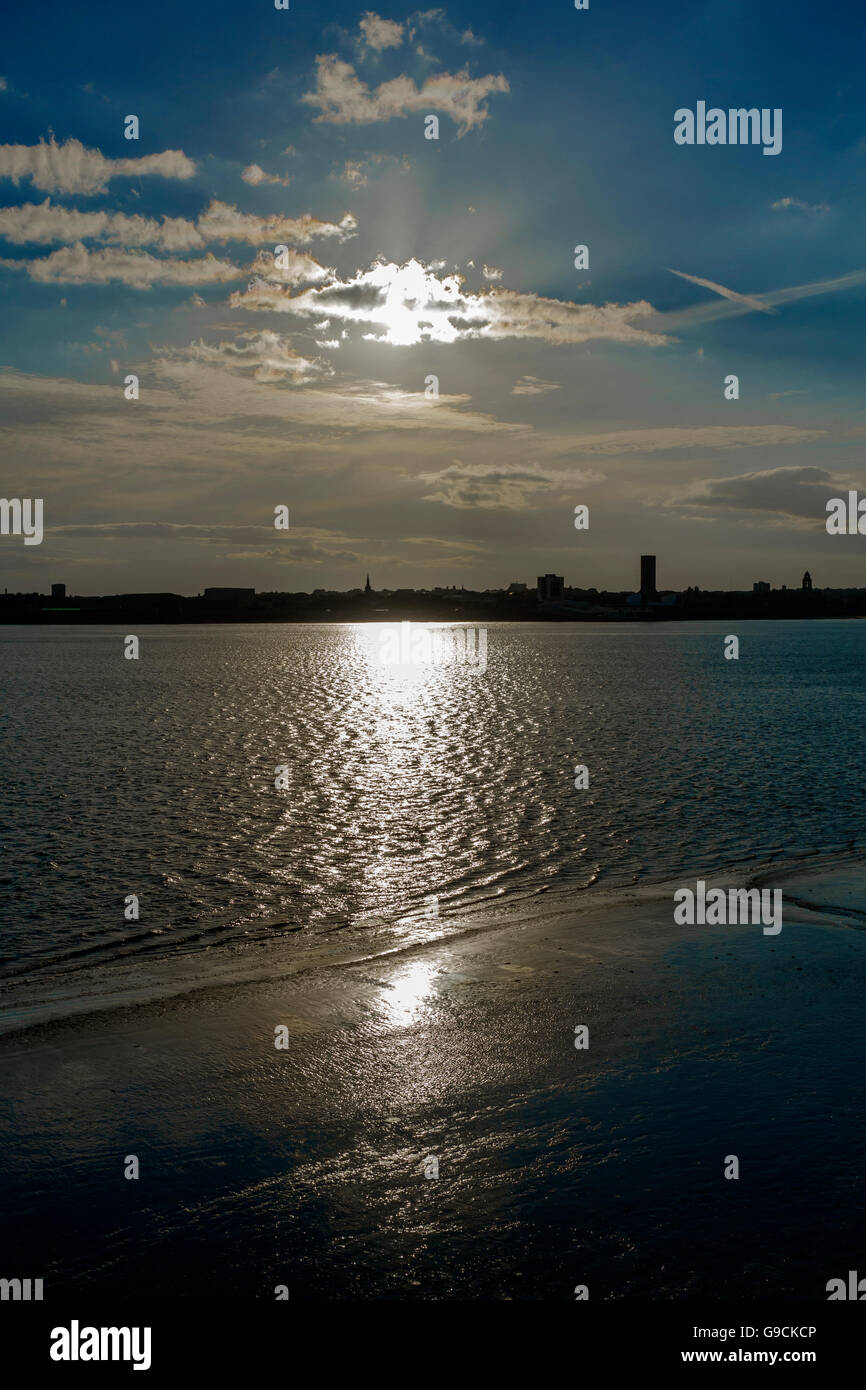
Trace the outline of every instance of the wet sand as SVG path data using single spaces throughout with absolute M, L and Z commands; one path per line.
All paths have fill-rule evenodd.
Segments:
M 47 1292 L 129 1297 L 273 1298 L 275 1285 L 287 1284 L 292 1298 L 570 1299 L 579 1283 L 596 1299 L 712 1297 L 823 1298 L 826 1281 L 866 1262 L 866 1131 L 861 1106 L 866 941 L 862 866 L 851 862 L 763 875 L 787 894 L 781 935 L 766 938 L 759 927 L 675 927 L 668 889 L 575 902 L 549 899 L 522 921 L 364 960 L 45 1024 L 0 1039 L 5 1272 L 44 1278 Z M 589 1026 L 589 1050 L 574 1047 L 575 1026 Z M 727 1155 L 739 1157 L 740 1179 L 724 1179 Z M 140 1179 L 124 1179 L 124 1160 L 135 1154 Z M 439 1179 L 424 1178 L 424 1159 L 438 1158 Z M 275 1028 L 288 1028 L 288 1048 L 275 1049 Z

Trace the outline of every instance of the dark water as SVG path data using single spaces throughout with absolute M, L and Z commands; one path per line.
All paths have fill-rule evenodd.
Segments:
M 120 629 L 0 629 L 0 699 L 3 709 L 0 916 L 0 997 L 8 1008 L 55 996 L 77 1001 L 136 971 L 154 994 L 170 983 L 180 960 L 243 974 L 317 944 L 360 948 L 373 930 L 403 943 L 463 919 L 550 889 L 572 891 L 656 881 L 780 854 L 807 853 L 866 837 L 863 789 L 866 624 L 855 622 L 742 623 L 740 661 L 723 659 L 724 625 L 490 625 L 485 670 L 459 664 L 391 669 L 377 661 L 377 628 L 326 626 L 145 627 L 140 661 L 123 660 Z M 124 898 L 133 892 L 140 898 L 140 920 L 124 920 Z M 576 763 L 590 769 L 589 791 L 573 789 Z M 276 766 L 288 765 L 289 790 L 274 789 Z
M 7 1272 L 44 1277 L 50 1296 L 272 1299 L 283 1283 L 294 1299 L 570 1299 L 577 1284 L 587 1283 L 593 1299 L 823 1299 L 827 1280 L 864 1267 L 866 1234 L 863 998 L 866 987 L 866 931 L 788 921 L 778 940 L 748 930 L 711 932 L 682 940 L 638 967 L 637 935 L 652 926 L 640 915 L 618 929 L 619 953 L 598 966 L 570 954 L 568 936 L 543 925 L 504 947 L 500 932 L 425 948 L 264 989 L 257 984 L 90 1019 L 83 1028 L 61 1021 L 0 1043 L 0 1157 L 5 1178 L 0 1245 Z M 571 1046 L 575 1018 L 589 1020 L 593 1044 L 583 1055 Z M 292 1019 L 290 1051 L 274 1051 L 273 1022 Z M 425 1181 L 421 1160 L 431 1153 L 440 1158 L 439 1180 Z M 122 1178 L 129 1153 L 141 1161 L 139 1181 Z M 741 1162 L 739 1181 L 724 1180 L 727 1154 Z

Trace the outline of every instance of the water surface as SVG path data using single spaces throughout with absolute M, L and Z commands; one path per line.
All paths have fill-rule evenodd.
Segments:
M 71 1005 L 112 982 L 133 978 L 154 992 L 171 986 L 182 963 L 208 974 L 276 968 L 310 947 L 360 951 L 421 939 L 552 890 L 570 894 L 649 883 L 852 843 L 866 834 L 861 707 L 866 697 L 866 624 L 850 621 L 739 624 L 740 660 L 724 660 L 724 624 L 489 625 L 486 669 L 460 665 L 382 666 L 378 625 L 159 626 L 142 628 L 140 661 L 124 660 L 120 628 L 0 628 L 0 698 L 3 708 L 0 987 L 6 1008 L 60 995 Z M 124 920 L 124 899 L 134 892 L 140 899 L 140 921 Z M 574 767 L 590 768 L 589 790 L 574 790 Z M 277 766 L 287 766 L 288 790 L 274 789 Z

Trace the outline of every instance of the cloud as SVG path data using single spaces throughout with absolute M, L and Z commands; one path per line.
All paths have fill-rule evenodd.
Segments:
M 488 509 L 525 510 L 546 501 L 548 494 L 566 492 L 576 483 L 591 485 L 606 482 L 605 474 L 586 467 L 576 470 L 574 460 L 589 455 L 615 457 L 633 452 L 648 453 L 695 447 L 722 448 L 801 443 L 820 435 L 822 431 L 800 431 L 793 427 L 710 427 L 697 429 L 620 431 L 602 435 L 568 436 L 567 463 L 552 465 L 498 462 L 465 463 L 457 459 L 445 468 L 418 475 L 427 488 L 423 498 L 459 509 Z M 713 504 L 738 506 L 731 479 L 693 485 L 668 501 L 668 506 L 690 510 L 711 508 Z M 776 469 L 773 474 L 753 474 L 738 482 L 786 474 L 828 478 L 821 469 Z M 813 500 L 803 498 L 802 515 L 816 516 Z M 746 488 L 741 495 L 753 499 L 740 505 L 753 505 L 759 490 Z M 562 441 L 552 440 L 561 460 Z M 533 439 L 533 448 L 544 447 L 544 441 Z M 771 495 L 776 504 L 780 488 Z M 820 496 L 826 500 L 826 482 Z
M 432 488 L 424 494 L 423 500 L 439 502 L 457 509 L 492 509 L 525 510 L 536 496 L 576 484 L 602 482 L 605 476 L 588 470 L 583 472 L 551 470 L 535 465 L 467 464 L 455 459 L 450 466 L 438 471 L 419 474 L 419 480 Z
M 661 452 L 683 449 L 722 449 L 752 447 L 778 447 L 813 442 L 825 434 L 824 429 L 810 429 L 789 425 L 747 425 L 674 427 L 617 431 L 588 435 L 570 435 L 571 446 L 578 454 L 614 455 Z
M 328 363 L 318 359 L 306 359 L 295 352 L 288 339 L 270 331 L 242 333 L 234 342 L 224 341 L 214 345 L 207 344 L 200 340 L 182 349 L 167 350 L 164 354 L 166 360 L 179 357 L 210 364 L 217 364 L 229 370 L 246 372 L 258 383 L 284 382 L 297 386 L 314 379 L 333 375 L 333 370 Z
M 400 46 L 403 40 L 404 26 L 400 23 L 382 18 L 373 12 L 367 11 L 360 21 L 360 29 L 363 36 L 363 41 L 368 48 L 377 51 Z
M 425 449 L 434 457 L 437 449 L 471 441 L 485 445 L 494 433 L 505 442 L 527 434 L 523 426 L 505 425 L 486 413 L 464 409 L 464 397 L 444 398 L 433 404 L 420 392 L 408 392 L 387 383 L 366 380 L 334 384 L 333 380 L 319 379 L 297 384 L 286 378 L 291 390 L 281 389 L 276 378 L 262 383 L 239 371 L 226 371 L 226 363 L 176 359 L 155 363 L 155 373 L 185 407 L 173 424 L 181 439 L 189 436 L 190 420 L 206 419 L 202 427 L 236 463 L 254 454 L 271 455 L 284 464 L 287 447 L 297 444 L 311 460 L 315 449 L 329 450 L 337 463 L 348 433 L 361 451 L 374 447 L 363 439 L 376 436 L 377 458 L 393 454 L 396 473 L 406 473 L 406 440 L 414 440 L 412 455 L 417 460 Z
M 843 495 L 849 484 L 836 482 L 827 470 L 813 466 L 787 466 L 731 477 L 704 480 L 670 499 L 668 505 L 678 508 L 708 512 L 720 509 L 775 514 L 790 524 L 791 520 L 823 527 L 826 521 L 826 502 L 832 496 Z
M 127 357 L 107 384 L 0 371 L 0 442 L 8 478 L 37 479 L 51 497 L 54 520 L 84 517 L 90 501 L 104 520 L 154 519 L 170 496 L 175 517 L 205 518 L 217 495 L 236 517 L 244 515 L 251 498 L 268 499 L 271 518 L 291 461 L 293 497 L 317 498 L 316 513 L 332 526 L 336 508 L 346 519 L 356 510 L 357 492 L 333 481 L 345 478 L 347 439 L 357 467 L 379 481 L 372 494 L 365 491 L 362 510 L 378 525 L 382 509 L 401 508 L 419 491 L 413 477 L 427 457 L 429 467 L 467 447 L 489 454 L 491 442 L 523 452 L 527 431 L 467 407 L 467 397 L 442 397 L 435 402 L 386 382 L 364 380 L 347 383 L 322 375 L 302 381 L 307 372 L 288 346 L 251 336 L 234 344 L 191 344 L 186 353 L 172 346 L 139 365 Z M 135 409 L 118 408 L 124 373 L 138 371 L 145 386 Z M 136 457 L 137 469 L 118 474 L 117 458 Z M 394 534 L 420 534 L 403 516 Z M 350 518 L 353 531 L 359 524 L 359 512 Z
M 324 528 L 293 525 L 287 537 L 274 546 L 274 524 L 256 525 L 184 522 L 156 520 L 66 524 L 52 527 L 52 538 L 56 540 L 77 539 L 89 541 L 91 546 L 106 540 L 118 540 L 124 544 L 138 540 L 151 543 L 163 541 L 182 541 L 187 544 L 221 547 L 244 545 L 255 549 L 240 554 L 226 555 L 227 559 L 266 559 L 273 562 L 295 564 L 300 560 L 316 563 L 332 562 L 336 560 L 360 563 L 362 555 L 346 546 L 359 543 L 342 532 Z
M 195 172 L 195 165 L 181 150 L 167 150 L 160 153 L 132 158 L 111 159 L 103 156 L 99 150 L 86 148 L 80 141 L 73 139 L 58 145 L 53 136 L 47 144 L 43 139 L 36 145 L 0 145 L 0 178 L 9 178 L 16 184 L 28 177 L 36 188 L 51 192 L 98 194 L 106 191 L 109 181 L 118 177 L 136 177 L 151 175 L 184 180 L 191 178 Z
M 501 281 L 504 273 L 502 269 L 491 267 L 484 263 L 482 272 L 485 279 L 492 282 L 497 281 Z
M 770 314 L 776 313 L 774 309 L 770 307 L 759 298 L 738 293 L 708 279 L 694 276 L 672 269 L 670 272 L 692 283 L 708 288 L 721 296 L 751 309 Z
M 277 184 L 288 186 L 289 178 L 267 173 L 257 164 L 253 163 L 247 166 L 241 173 L 241 179 L 248 184 L 255 187 L 263 183 Z
M 466 69 L 454 74 L 443 73 L 428 77 L 420 88 L 406 74 L 383 83 L 372 91 L 357 75 L 354 68 L 334 54 L 323 54 L 316 57 L 316 90 L 301 97 L 302 101 L 318 109 L 316 121 L 340 124 L 367 124 L 406 116 L 412 112 L 442 111 L 451 116 L 457 124 L 461 135 L 484 122 L 489 114 L 485 102 L 491 94 L 510 91 L 509 84 L 502 74 L 472 79 Z
M 129 247 L 152 245 L 167 252 L 201 249 L 209 242 L 235 240 L 258 244 L 268 240 L 275 244 L 308 243 L 317 237 L 345 241 L 356 234 L 357 223 L 352 214 L 346 213 L 340 223 L 324 222 L 308 214 L 293 218 L 277 214 L 263 217 L 242 213 L 235 206 L 213 200 L 195 224 L 187 219 L 164 217 L 160 220 L 139 216 L 104 211 L 84 212 L 54 204 L 47 198 L 44 203 L 0 208 L 0 236 L 16 244 L 92 240 Z
M 51 203 L 50 197 L 41 204 L 28 203 L 13 207 L 0 208 L 0 237 L 16 244 L 44 244 L 92 239 L 125 246 L 154 245 L 165 251 L 172 252 L 203 248 L 204 240 L 194 224 L 185 219 L 164 217 L 160 220 L 103 211 L 85 212 Z
M 323 221 L 307 213 L 295 218 L 274 214 L 262 217 L 241 212 L 233 205 L 214 199 L 196 221 L 198 230 L 206 242 L 235 240 L 258 244 L 262 242 L 307 244 L 315 238 L 329 238 L 344 242 L 357 233 L 357 221 L 351 213 L 346 212 L 339 223 Z
M 373 165 L 380 165 L 390 163 L 397 164 L 399 169 L 405 172 L 411 169 L 409 158 L 378 154 L 373 154 L 364 159 L 357 161 L 347 160 L 344 165 L 340 176 L 353 187 L 360 187 L 366 185 L 368 181 L 368 172 Z
M 114 250 L 88 250 L 80 241 L 71 246 L 59 249 L 48 256 L 27 261 L 3 260 L 0 264 L 8 268 L 24 270 L 32 280 L 43 283 L 105 284 L 116 280 L 132 288 L 145 289 L 156 283 L 188 285 L 231 281 L 243 277 L 244 270 L 228 262 L 218 260 L 210 252 L 204 257 L 187 260 L 158 259 L 145 252 Z
M 537 395 L 560 389 L 559 384 L 547 382 L 533 376 L 527 375 L 522 377 L 516 382 L 511 391 L 511 395 Z
M 160 403 L 162 419 L 170 424 L 168 412 L 175 416 L 184 439 L 193 425 L 217 434 L 221 448 L 238 450 L 246 458 L 252 447 L 273 447 L 281 458 L 285 453 L 288 426 L 301 428 L 306 448 L 312 448 L 314 430 L 330 441 L 345 434 L 377 433 L 390 443 L 395 431 L 421 431 L 425 440 L 435 433 L 486 439 L 492 434 L 518 439 L 528 433 L 526 425 L 500 422 L 487 413 L 465 409 L 470 397 L 441 395 L 437 401 L 428 400 L 423 391 L 409 392 L 383 381 L 355 380 L 333 384 L 323 378 L 328 368 L 300 384 L 291 380 L 294 374 L 288 341 L 285 355 L 277 346 L 250 334 L 246 353 L 232 352 L 232 344 L 190 345 L 188 349 L 167 348 L 156 352 L 151 373 L 169 389 Z M 274 374 L 256 377 L 257 367 L 270 365 Z M 281 381 L 297 387 L 291 391 L 276 389 Z
M 773 210 L 786 210 L 795 209 L 811 213 L 822 214 L 830 211 L 830 205 L 825 203 L 810 204 L 795 197 L 788 196 L 774 202 L 771 206 Z
M 273 252 L 263 250 L 258 253 L 251 267 L 257 279 L 248 286 L 248 292 L 252 297 L 257 293 L 276 292 L 277 298 L 281 298 L 280 286 L 319 282 L 333 278 L 334 271 L 324 267 L 308 253 L 289 249 L 281 253 L 279 268 L 275 264 Z
M 449 22 L 444 8 L 439 7 L 423 11 L 417 11 L 409 18 L 408 39 L 414 41 L 418 33 L 418 27 L 436 28 L 437 39 L 443 39 L 447 42 L 467 46 L 482 46 L 485 40 L 476 36 L 470 27 L 461 31 Z M 420 47 L 418 51 L 424 53 Z
M 632 326 L 655 312 L 648 303 L 597 306 L 561 301 L 499 288 L 473 293 L 463 290 L 463 279 L 458 273 L 442 277 L 413 258 L 402 266 L 381 260 L 344 283 L 336 280 L 293 296 L 276 288 L 268 289 L 265 302 L 258 293 L 235 291 L 229 299 L 233 307 L 275 310 L 359 327 L 365 337 L 396 346 L 410 346 L 425 342 L 451 343 L 473 339 L 536 339 L 561 344 L 603 339 L 656 346 L 667 342 L 666 337 Z
M 343 177 L 347 183 L 354 187 L 358 187 L 366 185 L 368 181 L 366 170 L 368 166 L 368 161 L 349 161 L 344 164 Z

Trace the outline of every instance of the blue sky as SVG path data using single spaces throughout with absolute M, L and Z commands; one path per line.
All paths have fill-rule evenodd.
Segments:
M 4 496 L 44 497 L 46 537 L 38 548 L 0 537 L 0 583 L 30 590 L 64 578 L 73 591 L 197 590 L 218 582 L 293 589 L 358 584 L 369 569 L 378 585 L 501 584 L 553 568 L 575 584 L 633 587 L 640 550 L 656 551 L 664 586 L 749 587 L 755 578 L 794 585 L 808 565 L 819 584 L 862 584 L 862 538 L 826 536 L 825 501 L 863 480 L 864 173 L 863 19 L 853 8 L 605 5 L 373 10 L 292 2 L 291 7 L 150 5 L 143 11 L 49 5 L 10 16 L 0 70 L 0 407 Z M 697 104 L 783 110 L 783 151 L 674 144 L 674 111 Z M 291 531 L 273 532 L 275 505 L 290 506 Z M 590 506 L 590 531 L 573 531 L 575 504 Z M 722 398 L 727 374 L 739 375 L 740 400 Z M 274 272 L 275 245 L 288 245 L 290 268 Z M 574 269 L 574 245 L 589 246 L 589 270 Z M 140 400 L 123 399 L 127 374 L 139 376 Z M 439 116 L 439 140 L 423 138 L 427 114 Z M 124 139 L 126 115 L 140 118 L 139 140 Z M 424 396 L 429 375 L 438 377 L 439 399 Z

